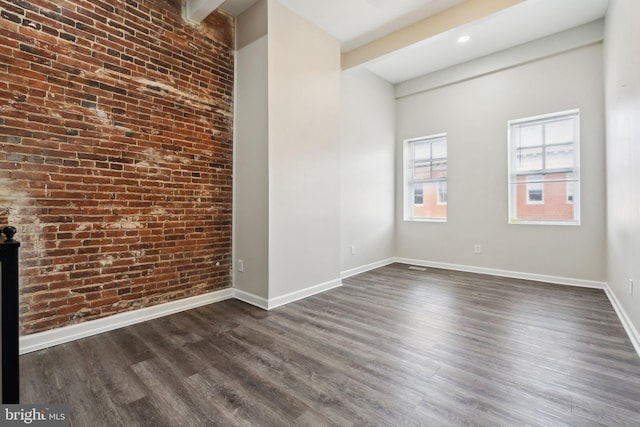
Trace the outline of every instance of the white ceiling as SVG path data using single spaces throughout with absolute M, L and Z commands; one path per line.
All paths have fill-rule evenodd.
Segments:
M 283 4 L 296 13 L 310 21 L 341 42 L 342 51 L 348 51 L 363 45 L 406 26 L 463 2 L 465 0 L 278 0 Z M 219 8 L 237 16 L 259 0 L 225 0 Z
M 372 61 L 365 65 L 368 69 L 388 81 L 397 83 L 509 48 L 515 46 L 597 20 L 605 15 L 608 0 L 529 0 L 466 25 L 430 38 Z M 456 40 L 465 33 L 471 37 L 470 41 L 461 45 Z
M 562 31 L 593 21 L 605 15 L 609 0 L 527 0 L 521 3 L 484 18 L 458 28 L 440 34 L 376 59 L 365 65 L 370 70 L 394 84 L 403 81 Z M 462 0 L 278 0 L 290 9 L 319 27 L 340 41 L 343 52 L 349 51 L 464 1 Z M 226 0 L 220 7 L 236 16 L 258 0 Z M 471 40 L 462 46 L 456 42 L 461 34 L 470 34 Z
M 343 52 L 356 48 L 425 18 L 463 2 L 465 0 L 320 0 L 280 0 L 280 2 L 299 15 L 304 17 L 340 41 Z

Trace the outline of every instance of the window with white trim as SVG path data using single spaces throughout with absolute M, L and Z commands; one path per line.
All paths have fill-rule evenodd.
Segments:
M 447 143 L 446 134 L 440 134 L 421 138 L 412 139 L 404 141 L 403 171 L 404 175 L 404 219 L 420 221 L 447 221 Z
M 526 193 L 527 191 L 527 204 L 544 204 L 544 184 L 542 175 L 531 175 L 527 177 Z
M 439 181 L 438 184 L 438 199 L 437 204 L 442 205 L 446 205 L 447 203 L 447 182 L 446 180 L 444 181 Z
M 580 208 L 579 199 L 580 181 L 579 158 L 579 109 L 545 115 L 508 121 L 509 135 L 509 223 L 569 224 L 578 225 L 580 221 Z
M 423 205 L 423 199 L 424 195 L 423 188 L 422 186 L 415 186 L 414 189 L 414 205 Z
M 571 204 L 573 204 L 574 198 L 574 187 L 575 185 L 573 181 L 568 181 L 567 184 L 567 190 L 566 188 L 567 196 L 566 203 Z

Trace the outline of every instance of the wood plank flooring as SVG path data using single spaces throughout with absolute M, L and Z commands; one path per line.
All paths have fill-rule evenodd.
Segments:
M 73 426 L 377 426 L 640 426 L 640 360 L 603 291 L 433 269 L 424 272 L 408 270 L 406 265 L 395 264 L 343 280 L 345 286 L 266 312 L 233 299 L 21 356 L 21 402 L 70 405 Z

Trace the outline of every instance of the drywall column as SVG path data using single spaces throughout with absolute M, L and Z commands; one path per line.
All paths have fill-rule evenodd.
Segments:
M 234 284 L 240 298 L 265 308 L 270 308 L 340 284 L 339 235 L 340 230 L 339 185 L 340 48 L 338 41 L 287 9 L 277 1 L 262 0 L 239 16 L 237 24 L 237 67 L 235 148 L 234 229 Z M 238 271 L 238 260 L 242 260 L 243 272 Z
M 340 243 L 339 172 L 340 49 L 339 42 L 283 6 L 276 0 L 268 0 L 269 152 L 269 301 L 314 289 L 320 290 L 339 284 L 340 270 L 339 247 Z
M 268 48 L 267 31 L 267 1 L 263 0 L 250 8 L 238 17 L 237 26 L 235 123 L 234 158 L 234 285 L 237 290 L 264 299 L 268 299 L 268 205 L 269 201 L 268 188 L 268 91 L 267 52 Z M 238 260 L 242 260 L 242 271 L 238 271 Z

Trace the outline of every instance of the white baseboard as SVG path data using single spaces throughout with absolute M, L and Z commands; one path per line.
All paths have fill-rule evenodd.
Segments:
M 626 312 L 615 295 L 608 285 L 605 289 L 605 292 L 608 297 L 630 340 L 639 357 L 640 357 L 640 334 L 631 321 L 627 315 Z
M 20 337 L 19 343 L 20 349 L 20 354 L 24 354 L 94 335 L 124 327 L 156 318 L 173 314 L 217 302 L 234 298 L 266 310 L 272 309 L 282 305 L 308 297 L 342 285 L 341 279 L 337 279 L 268 300 L 250 293 L 237 289 L 231 288 L 169 302 L 150 307 L 117 314 L 111 316 Z
M 332 289 L 343 285 L 342 284 L 341 280 L 337 279 L 316 285 L 278 297 L 266 299 L 251 293 L 237 289 L 234 289 L 234 297 L 237 299 L 265 310 L 270 310 L 283 305 Z
M 264 298 L 248 292 L 240 290 L 241 289 L 234 288 L 234 298 L 249 304 L 260 308 L 264 310 L 268 310 L 269 304 L 268 300 Z
M 316 285 L 297 291 L 274 298 L 269 298 L 268 303 L 268 309 L 270 310 L 283 305 L 306 298 L 313 295 L 335 288 L 342 286 L 342 283 L 340 279 L 333 280 Z
M 340 274 L 342 279 L 355 275 L 362 273 L 378 268 L 391 264 L 395 262 L 395 258 L 390 258 L 383 260 L 358 267 L 343 271 Z
M 112 315 L 108 317 L 23 336 L 19 339 L 20 355 L 49 347 L 109 331 L 153 319 L 229 299 L 234 298 L 234 289 L 228 288 L 201 295 L 186 298 L 132 311 Z
M 395 258 L 395 262 L 406 264 L 428 267 L 490 275 L 528 280 L 542 282 L 581 287 L 601 289 L 606 289 L 608 285 L 604 282 L 595 281 L 537 274 L 512 271 L 472 266 L 445 263 L 403 258 Z

